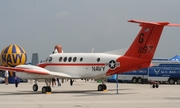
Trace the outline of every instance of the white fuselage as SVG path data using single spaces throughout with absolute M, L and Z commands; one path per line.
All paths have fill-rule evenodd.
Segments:
M 44 69 L 46 69 L 51 72 L 57 72 L 67 74 L 73 78 L 78 78 L 76 77 L 83 78 L 89 78 L 93 79 L 102 78 L 108 77 L 106 76 L 106 72 L 110 69 L 109 66 L 109 61 L 113 60 L 115 61 L 121 56 L 117 55 L 108 54 L 100 53 L 55 53 L 57 54 L 52 54 L 43 62 L 37 65 L 40 66 L 41 67 L 39 67 L 36 66 L 34 67 L 26 65 L 24 68 L 27 68 L 39 70 L 40 69 L 41 71 L 43 67 Z M 52 78 L 55 76 L 49 75 L 30 74 L 24 73 L 17 73 L 17 76 L 24 79 L 31 79 L 48 78 Z

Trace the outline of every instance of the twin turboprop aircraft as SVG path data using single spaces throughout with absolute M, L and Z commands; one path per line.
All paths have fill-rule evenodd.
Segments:
M 16 72 L 16 76 L 22 79 L 33 79 L 35 80 L 35 84 L 33 86 L 33 90 L 36 91 L 38 90 L 38 86 L 37 81 L 42 79 L 46 81 L 46 86 L 42 87 L 42 93 L 49 92 L 51 92 L 51 88 L 49 84 L 52 78 L 57 77 L 64 79 L 101 79 L 103 83 L 98 85 L 98 91 L 106 90 L 108 88 L 107 87 L 102 80 L 114 74 L 120 73 L 133 70 L 137 70 L 142 68 L 146 68 L 150 66 L 151 61 L 153 57 L 159 41 L 164 26 L 180 26 L 180 24 L 171 24 L 168 22 L 152 22 L 136 20 L 129 20 L 128 22 L 138 23 L 142 28 L 135 39 L 132 44 L 129 48 L 125 53 L 124 55 L 111 54 L 103 53 L 55 53 L 48 56 L 47 60 L 41 63 L 37 64 L 37 66 L 27 65 L 19 65 L 14 68 L 12 67 L 8 67 L 0 66 L 0 70 L 7 70 L 14 71 Z

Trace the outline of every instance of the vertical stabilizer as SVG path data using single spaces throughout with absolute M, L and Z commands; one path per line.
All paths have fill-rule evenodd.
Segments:
M 171 24 L 168 22 L 152 22 L 144 21 L 134 20 L 130 20 L 127 22 L 139 23 L 142 28 L 141 29 L 134 41 L 131 45 L 129 49 L 127 51 L 124 56 L 133 57 L 133 58 L 148 59 L 152 59 L 154 55 L 156 49 L 162 32 L 165 25 L 166 26 L 180 26 L 179 24 Z
M 121 56 L 116 60 L 117 64 L 119 61 L 120 65 L 120 66 L 113 70 L 111 68 L 106 74 L 107 76 L 115 74 L 129 71 L 136 70 L 149 67 L 151 65 L 151 61 L 153 57 L 155 52 L 164 27 L 165 26 L 180 26 L 180 24 L 171 24 L 168 22 L 153 22 L 137 20 L 130 20 L 127 22 L 137 23 L 142 27 L 138 34 L 129 48 L 124 55 L 125 56 Z
M 38 53 L 33 53 L 32 55 L 32 59 L 31 63 L 32 65 L 36 65 L 40 62 L 39 61 Z

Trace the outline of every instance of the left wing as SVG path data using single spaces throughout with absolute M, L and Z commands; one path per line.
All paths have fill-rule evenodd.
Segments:
M 55 77 L 66 78 L 80 78 L 80 76 L 69 74 L 61 72 L 54 72 L 47 70 L 47 69 L 36 66 L 30 65 L 19 65 L 15 67 L 8 67 L 0 66 L 0 70 L 7 70 L 17 72 L 27 73 L 32 74 L 48 75 L 51 75 Z

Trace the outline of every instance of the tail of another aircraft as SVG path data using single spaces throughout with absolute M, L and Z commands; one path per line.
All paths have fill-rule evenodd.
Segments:
M 151 22 L 135 20 L 130 20 L 127 22 L 139 23 L 142 28 L 138 34 L 134 41 L 131 45 L 129 49 L 127 51 L 124 56 L 133 57 L 133 58 L 148 59 L 152 59 L 154 55 L 156 49 L 162 32 L 165 25 L 166 26 L 180 26 L 180 24 L 171 24 L 168 22 Z
M 40 62 L 39 61 L 38 53 L 33 53 L 32 55 L 32 59 L 31 63 L 32 65 L 36 65 Z

